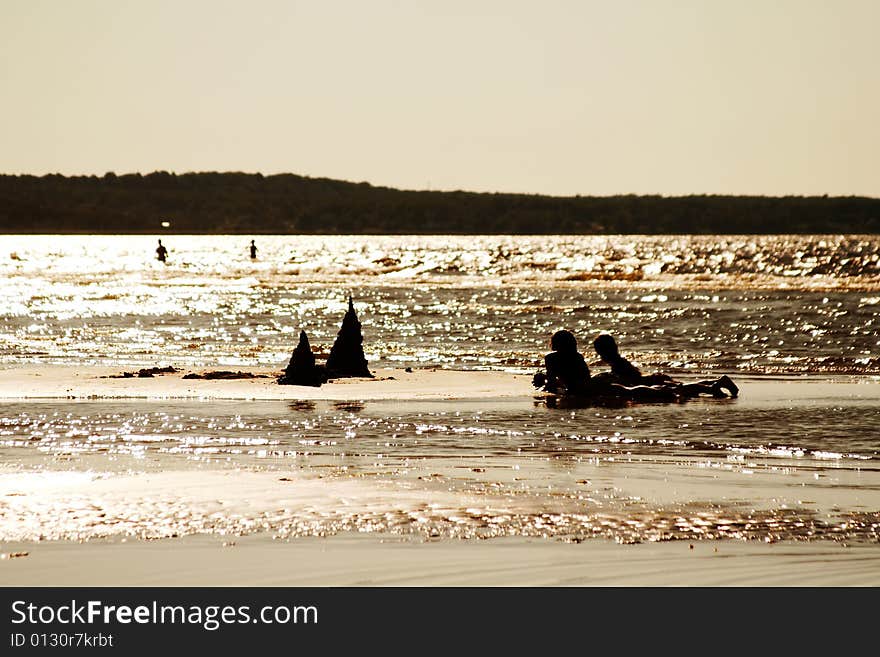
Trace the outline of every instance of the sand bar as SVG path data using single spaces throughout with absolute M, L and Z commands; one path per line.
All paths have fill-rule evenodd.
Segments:
M 414 542 L 391 536 L 349 534 L 324 538 L 303 538 L 277 542 L 260 535 L 232 539 L 208 536 L 151 541 L 28 544 L 4 544 L 3 551 L 30 551 L 27 557 L 0 560 L 0 586 L 69 586 L 529 586 L 880 586 L 880 550 L 875 546 L 843 546 L 832 542 L 767 544 L 733 541 L 649 543 L 625 546 L 598 539 L 575 544 L 539 539 L 496 539 L 484 541 L 460 541 Z
M 502 371 L 468 371 L 427 368 L 408 371 L 401 369 L 374 369 L 375 378 L 336 379 L 319 387 L 278 385 L 274 379 L 281 371 L 263 367 L 209 367 L 144 378 L 111 378 L 139 368 L 132 367 L 42 365 L 0 369 L 0 400 L 47 399 L 143 399 L 284 400 L 406 400 L 507 399 L 536 397 L 536 390 L 531 384 L 531 374 Z M 721 400 L 726 403 L 772 406 L 782 403 L 804 404 L 836 397 L 851 403 L 875 403 L 880 393 L 880 380 L 875 377 L 740 377 L 733 375 L 741 389 L 738 400 Z M 202 373 L 216 370 L 236 370 L 268 378 L 207 380 L 182 378 L 189 372 Z M 719 403 L 715 400 L 703 398 L 700 403 Z M 698 377 L 680 377 L 687 382 Z
M 374 379 L 338 379 L 319 387 L 278 385 L 273 378 L 281 372 L 263 367 L 217 367 L 191 371 L 198 373 L 213 370 L 233 370 L 265 375 L 270 378 L 219 380 L 183 379 L 190 370 L 147 378 L 108 378 L 138 368 L 106 367 L 41 366 L 0 369 L 0 399 L 64 398 L 69 399 L 161 399 L 175 398 L 249 400 L 347 400 L 492 398 L 526 396 L 534 393 L 530 376 L 499 371 L 472 371 L 466 372 L 436 369 L 421 369 L 410 372 L 400 369 L 374 369 Z

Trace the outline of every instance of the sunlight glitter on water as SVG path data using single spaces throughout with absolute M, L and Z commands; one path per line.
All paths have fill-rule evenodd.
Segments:
M 8 236 L 6 242 L 19 259 L 0 259 L 5 284 L 0 291 L 0 365 L 25 362 L 114 364 L 237 365 L 284 364 L 300 329 L 306 329 L 319 354 L 328 351 L 349 294 L 355 294 L 371 361 L 379 366 L 437 364 L 455 368 L 531 368 L 538 363 L 550 333 L 564 325 L 585 338 L 601 330 L 611 330 L 645 367 L 681 371 L 720 370 L 766 373 L 797 372 L 880 373 L 876 327 L 880 321 L 880 307 L 868 291 L 880 289 L 877 237 L 781 236 L 652 237 L 370 236 L 262 236 L 258 262 L 245 257 L 247 241 L 237 236 L 165 236 L 171 255 L 167 267 L 152 260 L 153 238 L 115 236 Z
M 159 537 L 199 532 L 242 533 L 267 530 L 278 536 L 321 535 L 343 531 L 384 531 L 430 537 L 552 536 L 576 541 L 599 535 L 623 542 L 710 538 L 876 540 L 880 517 L 870 509 L 880 506 L 875 487 L 880 405 L 857 405 L 836 417 L 840 435 L 819 428 L 811 434 L 792 430 L 781 444 L 768 441 L 761 408 L 745 408 L 723 423 L 713 422 L 714 407 L 639 406 L 622 413 L 614 409 L 581 409 L 563 413 L 525 402 L 497 404 L 455 402 L 412 405 L 395 402 L 301 406 L 280 402 L 249 402 L 246 415 L 237 404 L 217 402 L 163 402 L 160 408 L 145 402 L 56 402 L 4 403 L 0 453 L 6 466 L 0 473 L 0 536 L 24 540 L 36 536 L 78 539 L 120 535 Z M 181 488 L 163 491 L 150 482 L 178 477 Z M 235 488 L 257 477 L 263 492 Z M 858 453 L 831 451 L 842 444 L 861 447 Z M 727 497 L 732 490 L 741 490 L 741 499 Z M 816 408 L 816 419 L 829 411 Z
M 278 536 L 319 535 L 345 530 L 391 531 L 428 537 L 548 536 L 576 540 L 598 535 L 623 541 L 705 538 L 878 540 L 877 468 L 880 407 L 872 387 L 862 394 L 800 403 L 698 404 L 606 409 L 553 410 L 527 402 L 494 406 L 382 404 L 360 402 L 227 404 L 182 402 L 3 403 L 0 418 L 3 494 L 0 499 L 0 537 L 170 536 L 201 531 L 238 533 L 264 529 Z M 716 371 L 737 375 L 880 374 L 880 277 L 877 236 L 349 237 L 259 236 L 260 260 L 247 258 L 248 236 L 165 236 L 169 265 L 153 261 L 154 238 L 103 236 L 8 236 L 5 242 L 17 259 L 0 256 L 0 368 L 39 363 L 201 367 L 216 365 L 259 365 L 280 370 L 303 328 L 319 357 L 327 355 L 350 293 L 354 294 L 371 366 L 531 370 L 539 365 L 551 333 L 564 326 L 576 332 L 592 368 L 591 336 L 604 329 L 615 333 L 625 354 L 646 368 L 691 376 Z M 144 476 L 182 477 L 184 499 L 172 489 L 151 490 Z

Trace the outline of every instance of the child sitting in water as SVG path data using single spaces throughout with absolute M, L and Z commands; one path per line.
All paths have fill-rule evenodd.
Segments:
M 720 398 L 726 397 L 724 390 L 728 391 L 731 397 L 738 397 L 738 388 L 729 377 L 725 375 L 716 380 L 706 380 L 695 383 L 686 384 L 673 380 L 670 376 L 660 373 L 645 375 L 629 361 L 620 355 L 616 342 L 610 334 L 602 333 L 593 342 L 595 350 L 602 360 L 611 367 L 611 373 L 596 375 L 611 383 L 616 383 L 626 386 L 634 386 L 638 385 L 671 387 L 677 389 L 682 396 L 697 396 L 702 393 L 708 394 Z
M 598 380 L 592 378 L 588 366 L 583 357 L 577 350 L 577 342 L 575 336 L 568 330 L 559 330 L 552 336 L 550 344 L 553 351 L 545 356 L 545 371 L 537 373 L 533 379 L 533 385 L 546 391 L 561 395 L 569 395 L 581 397 L 609 397 L 645 401 L 676 401 L 680 396 L 678 387 L 637 385 L 633 386 L 626 386 L 602 379 Z
M 566 394 L 587 395 L 591 393 L 591 377 L 589 368 L 583 357 L 577 350 L 577 342 L 575 336 L 567 330 L 560 330 L 553 335 L 550 342 L 550 346 L 553 351 L 545 356 L 545 372 L 538 372 L 533 380 L 533 384 L 549 392 L 560 394 Z

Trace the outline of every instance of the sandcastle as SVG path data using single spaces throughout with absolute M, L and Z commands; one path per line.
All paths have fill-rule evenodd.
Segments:
M 325 365 L 316 364 L 315 357 L 311 350 L 306 332 L 301 330 L 299 342 L 293 353 L 284 373 L 278 380 L 279 384 L 290 385 L 320 386 L 329 379 L 361 377 L 372 378 L 363 349 L 363 337 L 360 323 L 353 305 L 353 299 L 350 295 L 348 308 Z

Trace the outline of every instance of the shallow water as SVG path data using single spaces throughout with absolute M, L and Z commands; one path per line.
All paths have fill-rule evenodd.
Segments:
M 319 353 L 328 352 L 350 293 L 355 296 L 371 367 L 440 365 L 447 368 L 533 370 L 540 362 L 549 334 L 565 325 L 585 340 L 603 328 L 618 336 L 623 352 L 644 366 L 688 377 L 725 372 L 739 380 L 743 395 L 737 400 L 562 409 L 527 398 L 494 402 L 333 402 L 57 401 L 0 402 L 0 540 L 132 535 L 150 537 L 209 531 L 239 533 L 263 529 L 281 537 L 355 529 L 438 537 L 545 536 L 576 540 L 602 535 L 624 542 L 694 538 L 817 539 L 876 542 L 880 536 L 880 370 L 878 237 L 822 236 L 704 237 L 259 237 L 259 260 L 247 259 L 248 237 L 167 237 L 169 265 L 153 261 L 153 238 L 101 236 L 6 236 L 10 256 L 0 257 L 0 369 L 23 363 L 204 366 L 223 365 L 283 367 L 302 327 Z M 816 395 L 792 400 L 759 392 L 822 380 Z M 178 489 L 152 489 L 141 477 L 189 472 Z
M 347 402 L 37 401 L 0 403 L 0 489 L 0 535 L 8 539 L 85 538 L 123 533 L 152 537 L 207 531 L 246 533 L 257 527 L 279 536 L 324 534 L 353 529 L 439 537 L 544 536 L 578 540 L 599 535 L 623 542 L 724 537 L 769 540 L 830 538 L 844 542 L 880 540 L 880 400 L 868 392 L 852 396 L 850 383 L 847 398 L 770 405 L 739 400 L 697 400 L 682 404 L 633 405 L 617 408 L 554 409 L 530 399 L 495 402 Z M 102 495 L 80 488 L 52 496 L 29 479 L 64 482 L 64 472 L 99 481 L 128 481 L 137 473 L 175 473 L 183 470 L 194 477 L 162 496 L 143 484 Z M 199 477 L 218 472 L 272 474 L 257 490 L 237 490 L 235 478 L 206 486 Z M 269 493 L 277 481 L 291 482 L 281 498 Z M 208 486 L 207 498 L 192 494 Z
M 283 365 L 303 328 L 317 352 L 329 351 L 349 294 L 353 294 L 364 329 L 368 357 L 374 366 L 435 364 L 455 368 L 531 368 L 539 363 L 551 333 L 562 326 L 571 329 L 585 341 L 601 329 L 615 332 L 623 350 L 644 366 L 679 372 L 721 370 L 748 373 L 880 373 L 877 327 L 880 322 L 880 238 L 873 236 L 618 236 L 614 237 L 408 236 L 265 236 L 258 238 L 259 259 L 251 263 L 242 236 L 166 236 L 171 254 L 167 266 L 155 261 L 153 238 L 125 236 L 4 236 L 7 253 L 0 257 L 0 365 L 27 362 L 116 364 L 237 365 Z

